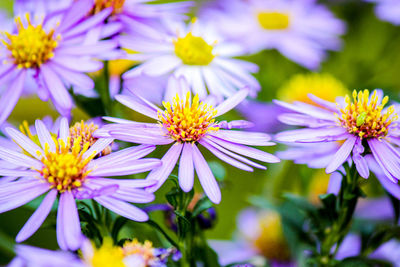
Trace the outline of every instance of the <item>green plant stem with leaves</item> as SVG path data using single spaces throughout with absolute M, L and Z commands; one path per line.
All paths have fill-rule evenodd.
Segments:
M 326 207 L 330 207 L 334 209 L 329 216 L 331 220 L 331 225 L 326 228 L 322 236 L 320 247 L 319 257 L 321 266 L 333 266 L 335 256 L 342 242 L 349 232 L 352 222 L 355 209 L 359 198 L 364 196 L 364 195 L 360 187 L 360 182 L 361 178 L 356 169 L 354 164 L 350 167 L 347 163 L 344 165 L 346 173 L 343 176 L 340 192 L 337 197 L 333 196 L 332 194 L 324 195 L 320 198 Z

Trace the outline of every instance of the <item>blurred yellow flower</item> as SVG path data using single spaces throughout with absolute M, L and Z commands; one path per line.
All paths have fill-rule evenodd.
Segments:
M 315 73 L 310 73 L 306 74 L 296 74 L 286 83 L 278 90 L 278 99 L 289 102 L 300 101 L 315 105 L 308 97 L 310 93 L 318 97 L 328 101 L 335 102 L 336 97 L 345 95 L 348 91 L 344 84 L 340 81 L 331 75 L 326 73 L 325 74 Z

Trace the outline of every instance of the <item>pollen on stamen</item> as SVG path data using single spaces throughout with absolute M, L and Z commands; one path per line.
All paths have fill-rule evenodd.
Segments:
M 89 142 L 81 146 L 81 137 L 76 138 L 72 146 L 71 145 L 69 136 L 67 142 L 61 139 L 55 140 L 55 151 L 51 150 L 48 144 L 45 145 L 44 151 L 44 155 L 41 160 L 43 167 L 41 170 L 37 170 L 46 181 L 54 188 L 61 192 L 69 191 L 73 189 L 81 187 L 85 181 L 86 178 L 90 172 L 87 168 L 88 163 L 95 157 L 96 153 L 95 151 L 89 156 L 83 159 L 83 154 L 87 151 L 90 146 Z
M 217 112 L 213 107 L 199 101 L 198 95 L 195 96 L 191 102 L 190 92 L 188 92 L 185 99 L 181 99 L 177 94 L 172 103 L 168 102 L 163 102 L 166 111 L 158 113 L 159 120 L 167 131 L 169 136 L 178 142 L 182 143 L 185 142 L 194 142 L 198 141 L 207 133 L 211 131 L 218 131 L 219 127 L 214 118 Z
M 107 8 L 112 8 L 113 11 L 112 14 L 117 14 L 121 12 L 125 2 L 125 0 L 95 0 L 94 6 L 90 13 L 91 15 L 96 14 Z
M 80 122 L 75 123 L 71 128 L 70 126 L 70 134 L 71 140 L 70 138 L 71 146 L 72 146 L 75 140 L 80 137 L 81 142 L 81 146 L 88 142 L 90 147 L 91 146 L 99 139 L 95 137 L 94 138 L 93 134 L 99 127 L 92 122 L 91 124 L 85 123 L 83 120 Z M 110 154 L 112 151 L 111 145 L 105 148 L 99 155 L 100 156 L 104 156 Z
M 54 57 L 54 49 L 58 46 L 58 42 L 61 38 L 59 35 L 55 37 L 55 30 L 51 29 L 48 33 L 44 30 L 42 24 L 35 26 L 31 23 L 30 15 L 27 12 L 26 17 L 27 26 L 23 24 L 21 17 L 16 17 L 15 20 L 17 30 L 16 34 L 5 33 L 6 37 L 2 41 L 3 43 L 11 53 L 9 60 L 19 68 L 38 68 L 50 59 Z
M 389 134 L 389 127 L 394 121 L 398 119 L 398 116 L 395 112 L 393 105 L 388 108 L 384 111 L 384 106 L 388 103 L 389 99 L 388 96 L 384 96 L 380 104 L 376 89 L 371 96 L 368 90 L 361 91 L 357 92 L 355 89 L 352 93 L 353 101 L 347 94 L 345 98 L 346 107 L 340 110 L 341 114 L 337 114 L 337 117 L 342 127 L 346 128 L 348 132 L 358 136 L 363 139 L 374 138 L 382 138 Z

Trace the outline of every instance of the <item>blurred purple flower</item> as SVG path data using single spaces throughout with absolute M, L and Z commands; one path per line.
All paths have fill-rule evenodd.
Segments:
M 114 118 L 105 118 L 116 123 L 105 126 L 94 134 L 101 137 L 112 137 L 123 141 L 143 144 L 166 145 L 173 143 L 162 159 L 163 165 L 149 173 L 148 179 L 158 179 L 158 184 L 148 189 L 152 192 L 156 191 L 166 180 L 172 171 L 180 156 L 179 173 L 179 184 L 183 191 L 188 192 L 193 188 L 195 169 L 206 194 L 212 202 L 219 203 L 221 199 L 221 193 L 217 182 L 213 175 L 209 166 L 198 148 L 199 143 L 220 159 L 242 170 L 253 171 L 252 166 L 258 168 L 265 169 L 267 168 L 242 156 L 244 156 L 271 163 L 279 162 L 278 158 L 268 153 L 247 146 L 245 145 L 266 146 L 274 145 L 266 133 L 242 132 L 231 129 L 240 128 L 248 127 L 248 122 L 243 121 L 221 122 L 216 122 L 214 118 L 224 114 L 232 109 L 246 98 L 248 90 L 242 89 L 214 108 L 212 106 L 213 98 L 209 98 L 209 102 L 200 102 L 198 95 L 191 100 L 190 89 L 183 77 L 179 78 L 171 77 L 167 87 L 167 99 L 174 99 L 164 104 L 165 110 L 160 109 L 143 98 L 120 95 L 116 97 L 119 102 L 138 112 L 156 120 L 158 123 L 142 123 Z
M 318 4 L 316 0 L 284 0 L 280 1 L 270 0 L 219 0 L 215 5 L 202 11 L 201 18 L 205 17 L 214 21 L 215 26 L 232 39 L 237 41 L 247 47 L 248 52 L 253 53 L 266 49 L 276 49 L 286 57 L 309 69 L 317 69 L 322 61 L 326 56 L 326 50 L 338 50 L 341 46 L 341 41 L 338 36 L 345 33 L 346 29 L 345 23 L 336 18 L 325 6 Z
M 377 17 L 383 21 L 387 21 L 395 25 L 400 25 L 400 1 L 396 0 L 366 0 L 364 1 L 376 3 L 375 12 Z
M 20 167 L 15 169 L 1 168 L 0 175 L 15 177 L 14 181 L 6 183 L 0 185 L 0 213 L 17 208 L 46 193 L 46 197 L 16 237 L 16 242 L 21 242 L 27 239 L 37 230 L 47 217 L 58 195 L 60 195 L 57 216 L 57 240 L 61 248 L 75 250 L 81 245 L 82 237 L 75 199 L 92 199 L 114 212 L 131 220 L 144 221 L 148 219 L 148 214 L 126 202 L 143 203 L 152 202 L 154 195 L 143 190 L 144 187 L 153 185 L 156 181 L 146 180 L 126 180 L 101 178 L 107 176 L 121 176 L 148 171 L 160 166 L 161 162 L 156 159 L 140 159 L 144 156 L 153 151 L 155 147 L 150 145 L 145 145 L 129 148 L 99 158 L 93 159 L 114 140 L 110 138 L 100 139 L 92 144 L 80 136 L 75 138 L 71 137 L 67 119 L 62 117 L 56 136 L 50 133 L 42 121 L 37 120 L 35 125 L 37 137 L 37 143 L 26 135 L 12 128 L 7 128 L 6 132 L 23 151 L 17 151 L 4 147 L 0 147 L 0 159 Z
M 305 126 L 306 128 L 281 132 L 276 135 L 276 140 L 284 143 L 295 144 L 313 143 L 319 144 L 319 148 L 302 158 L 295 156 L 300 162 L 313 157 L 312 164 L 321 167 L 326 167 L 326 172 L 331 173 L 337 170 L 347 160 L 351 158 L 355 164 L 360 175 L 364 178 L 368 178 L 371 165 L 369 158 L 377 162 L 379 167 L 388 179 L 387 181 L 395 188 L 400 177 L 400 154 L 394 146 L 399 143 L 400 133 L 397 122 L 398 118 L 394 106 L 383 108 L 388 101 L 388 97 L 383 97 L 383 93 L 376 89 L 371 96 L 368 90 L 353 93 L 353 102 L 348 95 L 336 104 L 319 98 L 310 94 L 310 98 L 321 107 L 315 106 L 300 102 L 290 104 L 275 100 L 275 103 L 297 113 L 287 113 L 279 116 L 280 121 L 290 125 Z M 326 156 L 317 158 L 319 153 Z M 299 152 L 305 154 L 300 148 Z M 324 148 L 328 151 L 320 151 Z M 329 143 L 334 145 L 324 145 Z
M 0 101 L 2 108 L 0 115 L 0 125 L 6 120 L 20 97 L 29 76 L 33 76 L 36 80 L 38 97 L 45 102 L 50 98 L 59 112 L 64 116 L 70 116 L 70 111 L 73 105 L 73 101 L 67 89 L 73 85 L 76 92 L 93 91 L 94 83 L 84 72 L 96 71 L 102 68 L 102 63 L 96 60 L 92 60 L 91 57 L 112 51 L 116 48 L 117 43 L 111 40 L 103 41 L 95 41 L 95 43 L 85 43 L 86 32 L 91 28 L 103 23 L 104 19 L 111 13 L 111 9 L 106 9 L 96 15 L 89 18 L 85 17 L 92 7 L 92 0 L 81 0 L 75 2 L 60 15 L 47 14 L 38 21 L 38 17 L 34 17 L 34 22 L 28 12 L 25 17 L 16 17 L 16 30 L 6 34 L 0 48 L 4 54 L 1 58 L 2 64 L 0 68 L 0 85 L 6 84 L 8 87 L 2 94 Z
M 124 81 L 128 82 L 132 79 L 136 79 L 142 75 L 153 77 L 164 77 L 166 81 L 170 76 L 181 76 L 185 77 L 194 93 L 199 95 L 200 100 L 204 100 L 208 94 L 215 96 L 219 102 L 232 95 L 242 87 L 249 86 L 251 96 L 255 96 L 260 89 L 259 82 L 251 75 L 259 70 L 257 65 L 246 61 L 232 58 L 243 54 L 243 49 L 235 43 L 227 42 L 215 31 L 215 27 L 209 20 L 202 22 L 194 20 L 189 25 L 183 22 L 167 21 L 168 30 L 157 28 L 142 28 L 143 37 L 136 34 L 121 36 L 120 40 L 121 46 L 135 52 L 127 55 L 128 59 L 144 62 L 141 65 L 127 72 L 123 76 Z M 137 87 L 133 85 L 132 92 Z
M 296 265 L 290 258 L 290 251 L 283 233 L 280 215 L 273 211 L 261 211 L 250 208 L 241 212 L 237 219 L 237 226 L 238 232 L 236 233 L 234 241 L 210 240 L 209 243 L 213 249 L 218 253 L 220 264 L 224 266 L 229 264 L 247 262 L 252 263 L 259 262 L 255 265 L 265 266 L 265 262 L 264 258 L 268 259 L 270 266 L 275 267 L 291 267 Z M 237 265 L 240 266 L 247 266 L 245 265 Z

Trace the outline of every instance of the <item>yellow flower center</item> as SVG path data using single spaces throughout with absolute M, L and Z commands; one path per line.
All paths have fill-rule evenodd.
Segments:
M 89 264 L 93 267 L 111 267 L 109 266 L 118 267 L 126 267 L 126 266 L 123 261 L 124 259 L 124 255 L 123 250 L 121 247 L 113 246 L 113 241 L 109 238 L 105 238 L 101 247 L 95 250 Z
M 70 143 L 71 147 L 72 147 L 75 140 L 80 137 L 81 143 L 79 144 L 83 147 L 85 143 L 89 143 L 89 147 L 93 145 L 98 139 L 99 138 L 94 137 L 93 134 L 99 127 L 93 123 L 87 124 L 82 120 L 81 122 L 78 122 L 73 125 L 75 126 L 70 127 L 70 138 L 71 136 Z M 101 152 L 101 156 L 109 155 L 112 151 L 111 145 L 109 146 L 108 146 Z
M 344 95 L 348 92 L 346 88 L 343 83 L 336 79 L 336 78 L 329 74 L 309 73 L 311 74 L 299 74 L 295 75 L 286 83 L 279 89 L 277 95 L 279 99 L 290 102 L 295 101 L 299 101 L 314 105 L 316 105 L 313 101 L 312 102 L 308 96 L 309 92 L 310 93 L 320 98 L 328 101 L 335 102 L 336 97 Z
M 91 14 L 96 14 L 107 8 L 110 8 L 110 6 L 113 10 L 112 14 L 117 14 L 121 12 L 123 8 L 125 1 L 126 0 L 95 0 L 95 3 L 93 8 L 91 12 Z
M 258 12 L 257 17 L 258 21 L 262 28 L 266 29 L 267 30 L 282 30 L 287 29 L 290 25 L 290 18 L 288 14 L 277 12 Z
M 207 132 L 220 130 L 218 126 L 213 118 L 217 112 L 213 107 L 199 101 L 200 100 L 197 94 L 190 103 L 190 92 L 188 92 L 185 99 L 181 99 L 177 94 L 172 103 L 168 102 L 163 102 L 165 110 L 162 114 L 161 111 L 158 115 L 160 121 L 167 130 L 169 135 L 175 140 L 181 143 L 186 142 L 194 142 L 200 140 Z
M 290 253 L 284 235 L 280 215 L 274 212 L 270 211 L 260 219 L 260 223 L 261 231 L 260 235 L 254 242 L 255 247 L 259 250 L 262 255 L 269 259 L 277 260 L 282 261 L 286 261 L 290 259 Z
M 51 184 L 51 187 L 56 189 L 61 192 L 81 187 L 90 171 L 87 170 L 87 164 L 96 156 L 96 152 L 84 159 L 83 154 L 87 151 L 91 144 L 87 142 L 82 145 L 82 137 L 75 138 L 72 147 L 69 136 L 66 144 L 62 139 L 54 140 L 55 142 L 56 148 L 54 152 L 50 151 L 50 147 L 46 143 L 44 150 L 44 155 L 41 161 L 44 165 L 42 170 L 37 170 L 47 182 Z
M 190 31 L 185 37 L 180 37 L 174 41 L 175 49 L 175 54 L 181 59 L 184 64 L 189 65 L 199 65 L 203 66 L 207 65 L 211 63 L 215 56 L 212 52 L 213 46 L 208 44 L 203 38 L 195 36 L 194 37 Z
M 22 22 L 20 17 L 16 17 L 15 20 L 17 27 L 18 33 L 13 35 L 6 32 L 6 40 L 3 40 L 3 43 L 11 53 L 12 62 L 18 66 L 18 68 L 39 68 L 44 63 L 54 56 L 54 50 L 58 45 L 59 36 L 55 37 L 53 28 L 50 32 L 46 33 L 41 24 L 34 26 L 31 23 L 29 14 L 26 14 L 26 18 L 28 24 L 26 28 Z
M 381 104 L 378 105 L 378 100 L 377 91 L 375 90 L 372 96 L 369 99 L 369 91 L 367 90 L 357 92 L 355 89 L 353 92 L 353 102 L 347 94 L 345 100 L 347 106 L 340 110 L 341 114 L 337 116 L 342 127 L 346 128 L 348 132 L 358 136 L 361 138 L 380 138 L 385 137 L 388 133 L 388 128 L 393 121 L 397 120 L 398 116 L 394 112 L 394 106 L 390 106 L 382 115 L 382 111 L 389 99 L 386 95 L 382 100 Z

